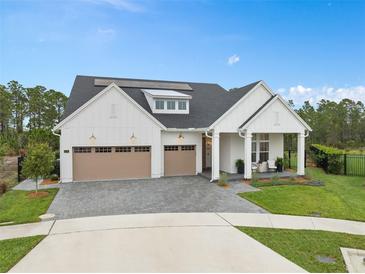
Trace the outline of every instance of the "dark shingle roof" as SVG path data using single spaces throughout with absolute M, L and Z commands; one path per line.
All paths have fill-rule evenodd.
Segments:
M 239 100 L 248 93 L 251 89 L 257 85 L 260 81 L 255 82 L 246 86 L 228 92 L 223 88 L 217 84 L 168 81 L 142 80 L 144 81 L 166 82 L 175 83 L 187 83 L 194 91 L 178 91 L 192 96 L 190 103 L 190 109 L 189 114 L 185 115 L 179 114 L 156 114 L 152 112 L 146 99 L 143 92 L 139 88 L 121 87 L 128 95 L 148 112 L 168 128 L 204 128 L 209 126 L 214 122 Z M 62 119 L 64 119 L 93 97 L 103 90 L 106 86 L 94 86 L 94 79 L 138 80 L 142 79 L 113 78 L 107 77 L 83 76 L 76 76 L 76 78 Z

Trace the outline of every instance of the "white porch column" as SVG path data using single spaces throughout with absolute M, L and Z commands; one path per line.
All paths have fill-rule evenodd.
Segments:
M 214 131 L 214 132 L 212 136 L 212 157 L 211 172 L 212 180 L 218 180 L 219 178 L 219 174 L 220 168 L 219 163 L 220 165 L 220 154 L 219 156 L 220 148 L 219 149 L 220 141 L 220 137 L 219 132 Z
M 297 136 L 297 174 L 300 175 L 305 175 L 305 137 L 304 133 L 298 133 Z
M 245 136 L 244 145 L 244 170 L 244 178 L 247 179 L 251 179 L 252 177 L 252 164 L 251 160 L 252 148 L 252 133 L 250 132 L 246 132 Z

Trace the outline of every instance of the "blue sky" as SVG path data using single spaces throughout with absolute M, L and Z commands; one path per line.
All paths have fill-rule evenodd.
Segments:
M 25 86 L 43 85 L 69 94 L 75 75 L 90 75 L 209 82 L 215 82 L 226 88 L 238 87 L 262 78 L 274 90 L 299 104 L 308 99 L 314 103 L 322 98 L 337 100 L 348 97 L 365 102 L 365 1 L 172 1 L 84 0 L 32 1 L 0 0 L 0 83 L 4 84 L 13 79 L 17 80 Z

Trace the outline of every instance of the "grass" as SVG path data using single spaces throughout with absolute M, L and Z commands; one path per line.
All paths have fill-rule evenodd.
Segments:
M 3 273 L 9 270 L 32 249 L 46 236 L 32 236 L 30 237 L 26 237 L 13 239 L 3 240 L 0 241 L 0 272 Z
M 303 186 L 295 185 L 275 186 L 261 187 L 262 191 L 245 193 L 239 193 L 238 195 L 264 208 L 270 212 L 277 214 L 300 215 L 308 216 L 320 214 L 321 217 L 365 221 L 365 177 L 355 177 L 325 174 L 321 169 L 315 168 L 307 168 L 306 172 L 314 180 L 318 180 L 324 182 L 326 186 Z
M 297 230 L 282 229 L 243 227 L 237 227 L 243 232 L 254 238 L 293 262 L 310 272 L 346 272 L 346 268 L 341 254 L 340 247 L 344 247 L 361 249 L 365 249 L 365 236 L 354 235 L 348 234 L 323 231 Z M 315 256 L 324 256 L 333 258 L 336 261 L 332 263 L 322 263 L 317 260 Z
M 39 216 L 45 213 L 57 193 L 58 189 L 46 189 L 41 191 L 45 191 L 49 193 L 49 195 L 45 197 L 36 198 L 32 198 L 27 195 L 33 191 L 28 191 L 12 190 L 7 192 L 0 197 L 0 223 L 7 222 L 14 222 L 13 224 L 27 223 L 39 221 Z

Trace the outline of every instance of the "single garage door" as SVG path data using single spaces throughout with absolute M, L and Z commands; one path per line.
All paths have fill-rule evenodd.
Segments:
M 164 175 L 167 176 L 193 175 L 196 175 L 196 149 L 194 145 L 183 145 L 179 146 L 175 145 L 169 145 L 164 147 Z
M 151 148 L 148 146 L 123 146 L 119 147 L 73 147 L 73 181 L 84 181 L 118 179 L 146 178 L 151 176 Z

